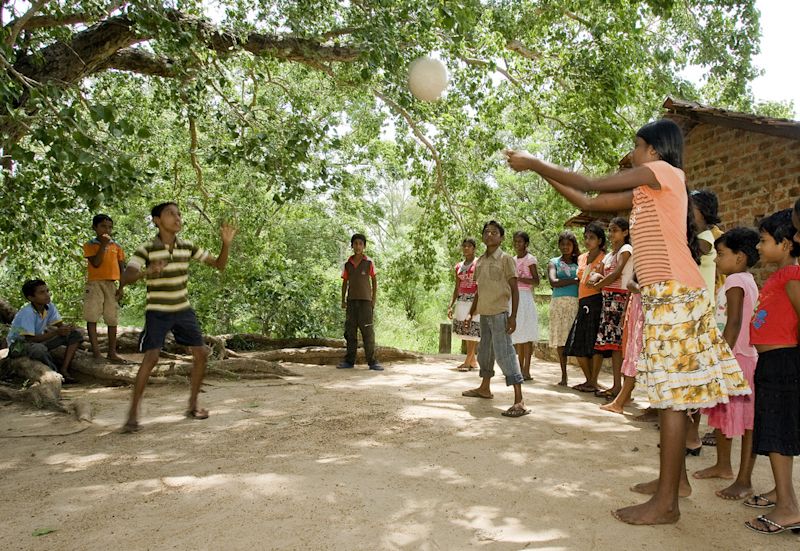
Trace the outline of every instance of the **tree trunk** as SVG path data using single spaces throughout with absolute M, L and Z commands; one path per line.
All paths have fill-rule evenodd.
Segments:
M 60 402 L 60 395 L 63 379 L 61 375 L 52 370 L 44 364 L 26 357 L 12 359 L 7 358 L 0 362 L 0 373 L 24 380 L 21 390 L 5 385 L 0 386 L 0 399 L 33 403 L 37 407 L 41 408 L 45 407 L 65 411 Z

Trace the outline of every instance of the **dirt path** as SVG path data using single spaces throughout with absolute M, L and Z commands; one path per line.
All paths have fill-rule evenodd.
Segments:
M 8 438 L 22 435 L 68 433 L 84 427 L 64 417 L 5 404 L 0 407 L 0 549 L 217 549 L 234 550 L 287 549 L 569 549 L 768 549 L 797 549 L 800 537 L 785 534 L 768 537 L 752 533 L 741 524 L 757 511 L 714 497 L 719 481 L 695 481 L 693 497 L 682 500 L 682 518 L 676 526 L 631 528 L 611 518 L 610 510 L 642 500 L 627 489 L 631 484 L 657 476 L 657 433 L 654 426 L 598 410 L 599 400 L 556 387 L 558 366 L 539 363 L 535 383 L 524 387 L 533 415 L 509 420 L 499 415 L 513 396 L 496 378 L 494 401 L 462 398 L 459 392 L 477 384 L 477 374 L 455 372 L 454 363 L 440 358 L 417 364 L 394 364 L 382 373 L 315 366 L 288 366 L 303 376 L 288 381 L 210 382 L 200 400 L 213 411 L 208 421 L 186 421 L 182 416 L 189 388 L 176 385 L 148 387 L 143 410 L 144 431 L 134 435 L 117 434 L 129 400 L 129 388 L 78 388 L 66 394 L 87 397 L 94 405 L 97 419 L 88 429 L 71 435 Z M 760 457 L 754 474 L 757 490 L 771 489 L 768 461 Z M 700 457 L 688 457 L 690 471 L 713 463 L 714 450 L 706 447 Z M 43 536 L 31 535 L 41 529 L 55 530 Z M 795 466 L 795 480 L 800 482 L 800 467 Z

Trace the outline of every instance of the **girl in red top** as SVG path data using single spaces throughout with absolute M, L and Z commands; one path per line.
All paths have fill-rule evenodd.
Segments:
M 756 347 L 759 355 L 755 373 L 755 410 L 753 440 L 753 453 L 769 456 L 776 487 L 765 495 L 754 495 L 744 504 L 757 508 L 775 507 L 772 511 L 745 523 L 748 528 L 758 532 L 772 534 L 790 530 L 800 533 L 800 512 L 792 481 L 793 456 L 800 455 L 800 349 L 798 345 L 798 319 L 800 315 L 800 266 L 796 263 L 800 252 L 800 243 L 795 242 L 796 237 L 791 208 L 773 214 L 759 223 L 760 239 L 758 247 L 762 263 L 776 264 L 779 269 L 764 282 L 750 327 L 750 343 Z M 800 222 L 796 213 L 794 221 Z
M 727 403 L 730 396 L 749 394 L 750 390 L 734 357 L 714 323 L 710 297 L 696 262 L 699 257 L 685 176 L 682 170 L 683 138 L 679 127 L 670 119 L 662 119 L 643 126 L 636 133 L 635 147 L 631 154 L 633 168 L 596 180 L 538 159 L 525 152 L 507 151 L 508 164 L 515 170 L 533 170 L 545 178 L 555 189 L 576 206 L 584 210 L 616 211 L 632 209 L 630 229 L 635 270 L 640 284 L 644 317 L 643 347 L 637 367 L 640 382 L 646 387 L 651 405 L 659 410 L 660 440 L 660 474 L 657 480 L 635 486 L 633 490 L 653 495 L 646 503 L 613 511 L 613 515 L 624 523 L 644 525 L 675 523 L 679 518 L 679 489 L 685 496 L 691 491 L 685 469 L 685 441 L 688 425 L 687 413 L 701 407 L 712 407 L 718 403 Z M 588 191 L 601 192 L 597 197 L 587 196 Z
M 467 354 L 464 362 L 457 367 L 458 371 L 468 371 L 478 367 L 476 356 L 477 345 L 480 340 L 480 316 L 476 315 L 470 319 L 469 314 L 477 289 L 477 285 L 474 280 L 474 275 L 476 266 L 475 257 L 476 243 L 475 239 L 468 237 L 462 241 L 462 251 L 465 259 L 457 263 L 454 269 L 455 273 L 455 286 L 450 304 L 447 312 L 448 318 L 452 320 L 453 331 L 466 345 Z

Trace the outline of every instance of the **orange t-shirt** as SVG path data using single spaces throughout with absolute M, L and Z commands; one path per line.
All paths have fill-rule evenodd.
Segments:
M 578 267 L 577 276 L 580 282 L 578 292 L 579 299 L 599 294 L 602 291 L 588 286 L 588 279 L 591 273 L 595 271 L 602 273 L 602 263 L 606 253 L 601 251 L 592 263 L 588 266 L 588 252 L 581 254 L 578 258 Z
M 125 257 L 123 249 L 116 242 L 112 241 L 106 247 L 103 258 L 99 267 L 96 267 L 88 260 L 88 281 L 95 281 L 108 280 L 115 281 L 120 281 L 120 276 L 119 263 L 123 261 Z M 96 255 L 100 248 L 100 242 L 96 238 L 83 245 L 84 257 L 88 259 Z
M 646 185 L 635 188 L 633 192 L 633 207 L 630 217 L 630 234 L 634 250 L 633 257 L 635 272 L 640 285 L 647 285 L 670 280 L 675 280 L 686 286 L 693 288 L 705 288 L 705 283 L 689 249 L 686 228 L 688 201 L 686 190 L 684 172 L 664 161 L 660 160 L 643 164 L 652 171 L 662 189 L 654 189 Z

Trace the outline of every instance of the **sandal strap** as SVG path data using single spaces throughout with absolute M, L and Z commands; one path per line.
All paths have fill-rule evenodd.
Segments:
M 757 520 L 768 526 L 770 526 L 776 528 L 781 531 L 787 529 L 783 526 L 773 521 L 762 515 L 762 516 L 757 517 L 756 521 Z

